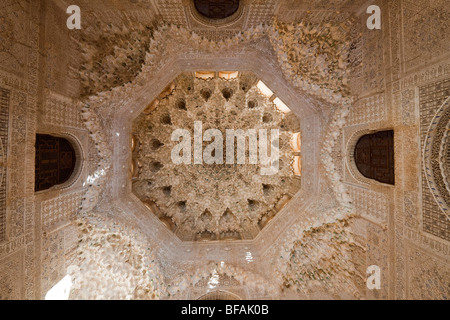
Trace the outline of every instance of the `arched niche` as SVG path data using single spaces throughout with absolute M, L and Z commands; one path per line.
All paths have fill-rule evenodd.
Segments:
M 225 27 L 229 27 L 234 25 L 244 18 L 244 5 L 242 1 L 238 0 L 194 0 L 192 1 L 188 1 L 187 11 L 191 19 L 197 23 L 204 26 Z
M 376 181 L 384 184 L 395 185 L 394 142 L 394 130 L 376 131 L 369 131 L 367 130 L 354 135 L 350 141 L 348 149 L 349 151 L 348 158 L 349 168 L 351 172 L 356 179 L 364 184 L 370 184 L 371 181 Z
M 231 16 L 237 12 L 239 8 L 239 0 L 193 0 L 195 8 L 199 13 L 207 18 L 212 19 L 223 19 L 227 18 Z
M 76 138 L 70 135 L 62 136 L 58 136 L 50 134 L 44 134 L 36 133 L 35 156 L 35 192 L 57 189 L 64 189 L 73 185 L 77 180 L 81 172 L 82 162 L 82 154 L 80 145 Z
M 292 149 L 295 154 L 292 161 L 292 169 L 295 176 L 300 177 L 302 174 L 302 166 L 301 145 L 301 134 L 302 133 L 298 132 L 292 135 L 291 141 L 291 145 Z
M 423 164 L 424 176 L 428 185 L 429 189 L 441 211 L 450 219 L 450 96 L 437 111 L 430 124 L 424 141 L 423 150 Z
M 215 290 L 217 291 L 210 292 L 199 297 L 197 300 L 217 300 L 215 301 L 222 300 L 242 300 L 239 296 L 233 293 L 227 291 L 221 290 Z

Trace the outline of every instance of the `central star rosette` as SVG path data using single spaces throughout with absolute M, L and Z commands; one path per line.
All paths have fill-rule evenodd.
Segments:
M 294 152 L 291 144 L 292 136 L 298 128 L 298 119 L 279 111 L 271 101 L 256 86 L 257 81 L 251 77 L 241 77 L 231 80 L 216 78 L 206 80 L 198 79 L 192 75 L 185 74 L 177 78 L 172 87 L 135 120 L 133 131 L 139 146 L 134 156 L 137 167 L 132 191 L 171 229 L 183 240 L 253 239 L 261 228 L 261 220 L 269 214 L 273 217 L 275 208 L 281 199 L 285 199 L 287 194 L 293 194 L 300 188 L 299 179 L 294 176 L 292 166 Z

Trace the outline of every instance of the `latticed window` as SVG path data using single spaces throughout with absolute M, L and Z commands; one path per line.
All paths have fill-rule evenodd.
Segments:
M 232 16 L 238 10 L 239 6 L 239 0 L 194 0 L 195 7 L 199 13 L 208 18 L 213 19 L 223 19 Z
M 35 192 L 45 190 L 68 181 L 74 171 L 76 158 L 74 149 L 70 142 L 66 139 L 49 135 L 37 134 L 36 139 L 36 151 L 35 174 Z
M 361 174 L 367 178 L 375 180 L 384 183 L 393 185 L 395 184 L 394 163 L 394 131 L 383 131 L 372 134 L 369 134 L 361 137 L 356 145 L 354 156 L 356 165 Z

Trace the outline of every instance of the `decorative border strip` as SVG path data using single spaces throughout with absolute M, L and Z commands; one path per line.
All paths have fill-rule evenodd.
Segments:
M 6 239 L 6 210 L 7 182 L 7 172 L 8 146 L 8 141 L 9 115 L 10 91 L 4 88 L 0 88 L 0 242 L 5 241 Z
M 82 118 L 89 132 L 91 137 L 94 142 L 100 157 L 100 160 L 97 166 L 97 171 L 87 178 L 86 184 L 88 188 L 83 197 L 80 209 L 80 213 L 86 213 L 89 211 L 94 209 L 98 202 L 105 186 L 106 182 L 106 176 L 112 165 L 112 152 L 108 147 L 106 138 L 104 135 L 104 131 L 96 113 L 86 104 L 81 107 Z
M 365 135 L 370 134 L 376 132 L 375 130 L 366 129 L 360 130 L 353 133 L 347 142 L 346 146 L 345 155 L 345 162 L 347 166 L 348 170 L 353 178 L 360 183 L 365 186 L 370 186 L 373 180 L 365 177 L 362 175 L 356 165 L 354 154 L 356 145 L 361 137 Z
M 1 258 L 10 254 L 20 249 L 24 246 L 25 242 L 25 237 L 23 236 L 16 239 L 5 243 L 1 245 L 0 246 L 0 258 Z
M 431 162 L 434 161 L 432 153 L 433 149 L 434 138 L 436 135 L 436 131 L 442 117 L 447 111 L 450 106 L 450 97 L 446 99 L 446 100 L 438 110 L 432 120 L 424 141 L 423 158 L 423 168 L 427 182 L 429 188 L 437 204 L 441 210 L 447 217 L 450 221 L 450 207 L 440 193 L 439 188 L 436 184 L 434 177 L 435 177 L 435 173 Z M 444 186 L 445 190 L 447 188 Z
M 404 228 L 404 234 L 405 238 L 415 243 L 417 243 L 424 247 L 438 253 L 446 256 L 450 259 L 450 246 L 440 241 L 435 240 L 427 234 L 423 234 L 409 228 Z

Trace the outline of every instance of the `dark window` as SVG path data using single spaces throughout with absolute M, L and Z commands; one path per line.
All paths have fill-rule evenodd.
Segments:
M 239 6 L 239 0 L 194 0 L 195 7 L 199 13 L 208 18 L 213 19 L 223 19 L 232 16 L 238 10 Z
M 356 145 L 354 156 L 356 165 L 361 174 L 367 178 L 373 179 L 380 182 L 393 185 L 395 184 L 394 165 L 394 131 L 383 131 L 361 137 Z
M 41 191 L 66 182 L 71 176 L 74 170 L 75 166 L 76 157 L 74 149 L 69 141 L 65 139 L 48 135 L 37 134 L 36 139 L 35 185 L 35 191 Z

